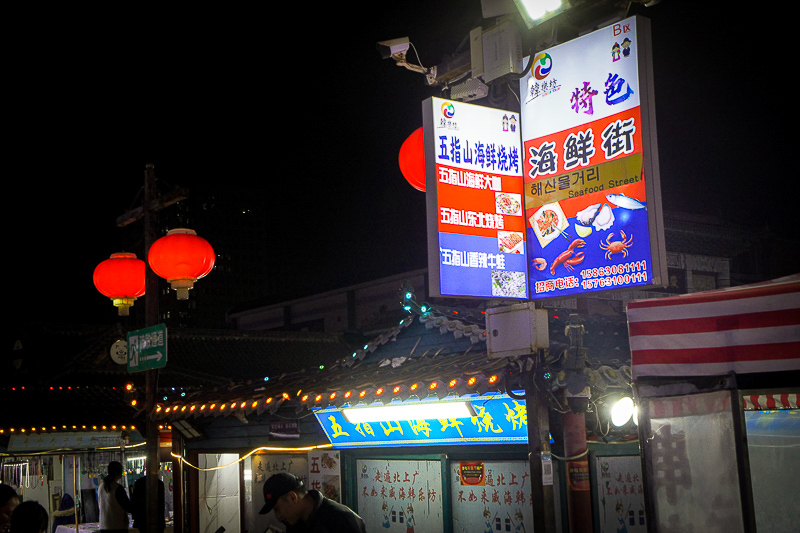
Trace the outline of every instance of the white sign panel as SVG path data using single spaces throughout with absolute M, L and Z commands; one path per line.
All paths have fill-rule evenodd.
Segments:
M 528 461 L 476 461 L 451 462 L 451 491 L 454 532 L 459 533 L 532 532 L 533 528 L 533 513 L 529 465 Z
M 600 522 L 599 526 L 602 533 L 617 533 L 621 531 L 632 533 L 647 531 L 644 501 L 644 490 L 641 469 L 641 458 L 637 456 L 597 456 L 595 460 L 594 468 L 597 481 L 597 505 Z
M 408 533 L 416 531 L 428 533 L 441 533 L 443 528 L 442 481 L 440 461 L 425 461 L 381 459 L 383 460 L 357 460 L 358 512 L 365 522 L 366 530 L 371 532 Z

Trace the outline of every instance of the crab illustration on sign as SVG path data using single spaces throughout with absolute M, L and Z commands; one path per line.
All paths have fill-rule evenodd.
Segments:
M 613 237 L 614 233 L 609 234 L 604 244 L 601 240 L 599 244 L 600 248 L 606 251 L 605 255 L 606 259 L 610 259 L 612 254 L 618 253 L 622 253 L 624 258 L 628 256 L 628 248 L 632 245 L 633 235 L 631 235 L 628 239 L 624 231 L 620 230 L 621 240 L 611 242 L 611 238 Z

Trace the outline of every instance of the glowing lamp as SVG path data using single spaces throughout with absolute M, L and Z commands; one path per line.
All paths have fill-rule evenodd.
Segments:
M 398 160 L 401 172 L 407 181 L 417 190 L 424 192 L 426 191 L 424 149 L 423 128 L 421 127 L 416 130 L 405 140 L 401 146 Z
M 148 262 L 153 271 L 159 276 L 167 280 L 176 291 L 179 300 L 188 300 L 188 291 L 193 288 L 194 282 L 208 274 L 213 268 L 215 261 L 214 251 L 210 244 L 193 230 L 181 228 L 172 230 L 152 244 L 148 256 Z
M 103 261 L 94 269 L 93 280 L 95 286 L 101 294 L 110 298 L 114 306 L 118 308 L 118 316 L 128 316 L 130 308 L 137 298 L 145 294 L 145 263 L 132 253 L 116 253 L 111 255 L 109 259 Z

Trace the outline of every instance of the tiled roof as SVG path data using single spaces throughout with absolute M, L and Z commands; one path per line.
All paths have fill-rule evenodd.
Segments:
M 124 391 L 125 383 L 132 382 L 137 388 L 141 402 L 145 384 L 145 373 L 128 374 L 126 365 L 115 364 L 108 353 L 115 340 L 126 338 L 119 327 L 38 324 L 30 326 L 21 339 L 23 350 L 10 351 L 0 362 L 0 389 L 5 405 L 14 407 L 5 411 L 0 422 L 0 430 L 12 427 L 47 427 L 69 425 L 129 425 L 141 420 L 141 413 L 131 407 Z M 249 381 L 262 382 L 264 378 L 329 364 L 350 354 L 361 339 L 335 334 L 297 332 L 261 332 L 197 331 L 170 329 L 168 333 L 168 363 L 158 374 L 159 397 L 180 397 L 181 392 L 203 389 L 238 387 Z
M 478 321 L 464 320 L 450 313 L 434 313 L 423 316 L 410 315 L 394 328 L 380 335 L 334 365 L 288 373 L 266 382 L 241 383 L 224 389 L 198 391 L 178 400 L 161 403 L 156 416 L 162 421 L 201 416 L 247 416 L 289 407 L 299 410 L 351 402 L 362 393 L 365 401 L 407 397 L 416 384 L 414 395 L 424 397 L 431 393 L 430 385 L 435 382 L 439 396 L 477 392 L 515 390 L 521 387 L 519 380 L 521 372 L 530 370 L 536 363 L 534 355 L 492 360 L 487 353 L 485 326 Z M 603 390 L 609 385 L 621 387 L 630 381 L 629 357 L 625 316 L 595 317 L 585 325 L 589 368 L 594 369 L 592 379 L 600 379 Z M 568 314 L 550 313 L 551 348 L 548 359 L 556 363 L 569 344 L 563 333 Z M 476 378 L 473 387 L 466 385 L 471 377 Z

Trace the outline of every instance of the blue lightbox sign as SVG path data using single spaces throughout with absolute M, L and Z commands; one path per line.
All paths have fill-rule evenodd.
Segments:
M 371 448 L 405 446 L 435 446 L 456 444 L 461 445 L 527 443 L 527 414 L 525 401 L 514 399 L 504 394 L 469 398 L 476 416 L 464 418 L 390 421 L 363 423 L 352 423 L 346 419 L 339 408 L 331 407 L 315 411 L 315 415 L 334 448 L 352 448 L 367 447 Z

